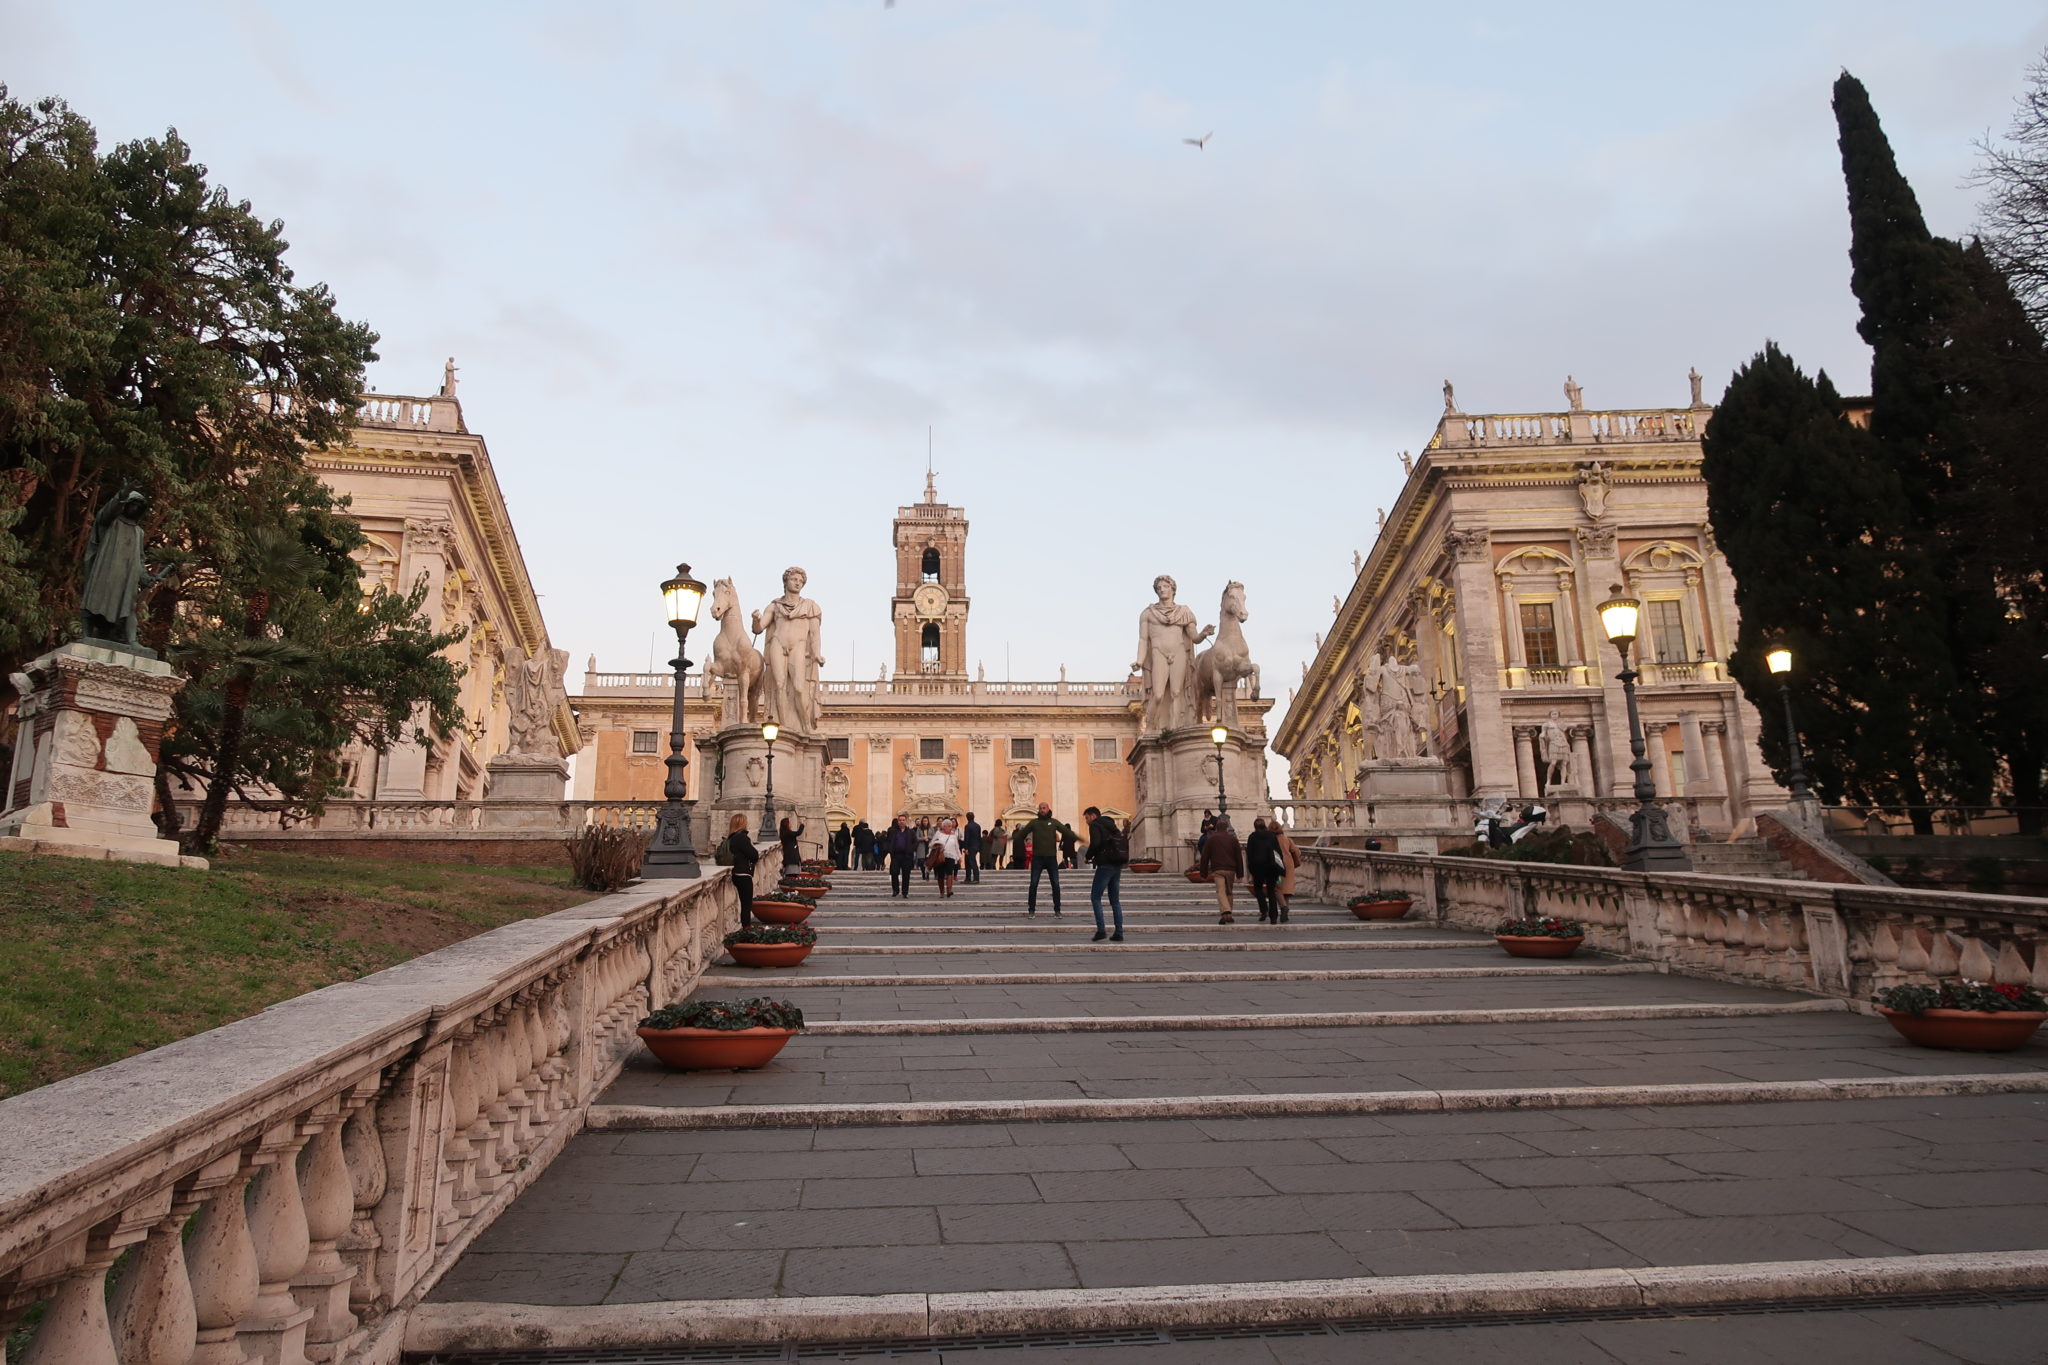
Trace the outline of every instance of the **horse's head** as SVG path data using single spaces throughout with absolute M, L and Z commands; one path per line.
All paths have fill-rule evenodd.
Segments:
M 711 612 L 713 620 L 721 620 L 738 605 L 736 592 L 729 578 L 714 579 Z
M 1221 598 L 1220 613 L 1241 621 L 1249 619 L 1245 603 L 1245 590 L 1243 584 L 1234 580 L 1227 583 Z

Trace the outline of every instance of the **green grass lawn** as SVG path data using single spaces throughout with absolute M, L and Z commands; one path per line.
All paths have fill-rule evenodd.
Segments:
M 439 865 L 244 851 L 216 861 L 207 873 L 0 852 L 0 1096 L 13 1094 L 218 1026 L 295 995 L 373 972 L 485 930 L 592 899 L 594 894 L 571 886 L 567 869 Z

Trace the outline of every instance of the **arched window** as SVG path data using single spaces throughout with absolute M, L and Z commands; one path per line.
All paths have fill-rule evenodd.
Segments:
M 923 551 L 921 563 L 921 581 L 933 582 L 939 579 L 941 570 L 940 555 L 935 547 L 928 547 Z
M 939 662 L 941 645 L 940 638 L 940 627 L 935 623 L 928 623 L 923 626 L 921 636 L 921 657 L 923 664 L 932 665 Z

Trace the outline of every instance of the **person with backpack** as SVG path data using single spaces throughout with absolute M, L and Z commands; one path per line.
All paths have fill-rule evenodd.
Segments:
M 714 851 L 714 863 L 732 867 L 732 880 L 739 898 L 741 926 L 752 924 L 751 908 L 753 897 L 754 872 L 760 856 L 747 833 L 747 815 L 737 813 L 731 816 L 727 834 Z
M 1128 841 L 1114 821 L 1104 816 L 1098 807 L 1090 806 L 1083 813 L 1088 828 L 1087 857 L 1095 868 L 1090 894 L 1096 925 L 1093 941 L 1124 942 L 1124 928 L 1120 897 L 1120 879 L 1129 858 Z M 1114 934 L 1107 932 L 1101 906 L 1106 889 L 1114 917 Z
M 1244 842 L 1244 854 L 1248 878 L 1252 884 L 1259 911 L 1260 922 L 1277 924 L 1284 921 L 1288 912 L 1281 906 L 1277 888 L 1286 868 L 1278 837 L 1262 817 L 1254 820 L 1253 831 Z

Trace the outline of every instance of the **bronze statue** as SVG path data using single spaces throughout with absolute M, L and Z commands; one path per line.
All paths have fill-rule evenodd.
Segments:
M 147 497 L 138 489 L 124 488 L 107 501 L 96 515 L 82 570 L 81 617 L 84 640 L 116 644 L 133 653 L 150 653 L 138 647 L 137 597 L 140 588 L 162 577 L 145 573 L 142 520 L 150 510 Z

